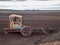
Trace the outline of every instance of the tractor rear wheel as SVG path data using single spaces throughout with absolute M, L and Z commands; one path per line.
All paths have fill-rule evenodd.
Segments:
M 24 36 L 30 36 L 32 33 L 32 29 L 28 26 L 23 26 L 21 30 L 20 31 L 23 37 Z

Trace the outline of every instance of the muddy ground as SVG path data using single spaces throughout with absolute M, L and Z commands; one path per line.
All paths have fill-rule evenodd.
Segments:
M 50 45 L 48 44 L 53 45 L 54 44 L 55 45 L 57 42 L 57 45 L 60 45 L 59 43 L 60 41 L 60 32 L 56 33 L 49 33 L 48 35 L 42 34 L 38 33 L 40 34 L 34 33 L 30 36 L 28 37 L 24 37 L 20 35 L 22 34 L 18 33 L 7 33 L 9 34 L 0 33 L 0 45 Z

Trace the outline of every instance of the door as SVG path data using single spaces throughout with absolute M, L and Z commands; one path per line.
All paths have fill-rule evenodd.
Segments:
M 21 24 L 21 19 L 18 17 L 13 17 L 12 22 L 13 29 L 20 29 L 22 25 Z
M 22 16 L 15 15 L 11 15 L 13 16 L 10 16 L 10 29 L 20 29 L 22 26 Z

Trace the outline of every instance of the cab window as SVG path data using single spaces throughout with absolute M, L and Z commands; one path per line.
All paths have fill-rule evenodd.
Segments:
M 18 17 L 14 17 L 13 20 L 13 22 L 21 22 L 21 19 Z

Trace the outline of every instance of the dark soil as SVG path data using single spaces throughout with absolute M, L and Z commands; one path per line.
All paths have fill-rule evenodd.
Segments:
M 59 44 L 60 45 L 59 43 L 60 41 L 60 32 L 51 34 L 47 35 L 43 34 L 38 33 L 40 34 L 35 34 L 35 33 L 28 37 L 24 37 L 20 35 L 22 34 L 18 33 L 7 33 L 9 34 L 0 33 L 0 45 L 50 45 L 48 44 L 52 45 L 55 44 L 53 45 L 57 44 L 58 45 Z

